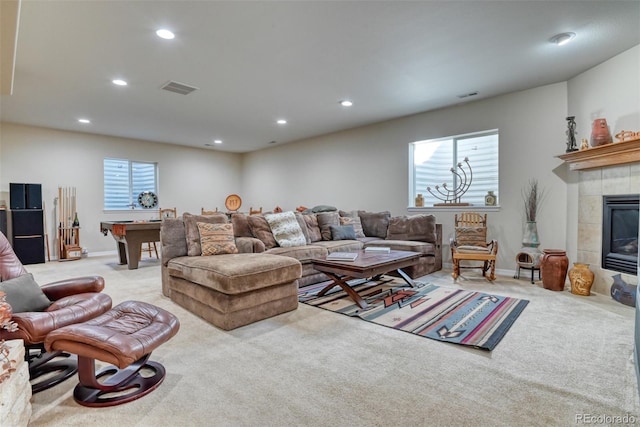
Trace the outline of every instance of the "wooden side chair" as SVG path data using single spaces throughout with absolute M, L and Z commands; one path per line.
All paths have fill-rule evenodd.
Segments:
M 262 214 L 262 207 L 259 208 L 254 210 L 252 207 L 250 207 L 249 214 L 252 215 Z
M 156 242 L 145 242 L 141 244 L 140 256 L 142 257 L 142 252 L 147 252 L 150 258 L 154 252 L 157 259 L 159 257 Z M 161 220 L 168 218 L 177 218 L 177 208 L 171 208 L 159 209 L 159 215 Z
M 201 215 L 213 215 L 219 212 L 217 206 L 214 212 L 214 210 L 206 210 L 203 208 L 201 208 Z
M 461 268 L 480 268 L 484 277 L 491 281 L 495 280 L 495 265 L 498 249 L 498 243 L 495 239 L 488 243 L 486 238 L 487 232 L 487 215 L 473 212 L 465 212 L 460 214 L 456 214 L 454 218 L 455 234 L 455 238 L 451 240 L 451 247 L 453 267 L 453 271 L 452 275 L 455 281 L 459 276 Z M 461 265 L 461 261 L 471 261 L 471 265 Z M 480 266 L 477 262 L 481 262 Z M 489 272 L 488 276 L 485 274 Z

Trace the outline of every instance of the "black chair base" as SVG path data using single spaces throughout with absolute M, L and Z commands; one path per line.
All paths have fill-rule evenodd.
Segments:
M 29 371 L 31 387 L 34 394 L 50 388 L 70 378 L 78 371 L 77 366 L 77 356 L 68 353 L 60 351 L 49 353 L 43 351 L 33 357 L 29 352 L 32 350 L 39 351 L 40 349 L 36 347 L 26 348 L 27 353 L 26 358 L 29 365 Z
M 108 407 L 123 404 L 140 398 L 156 389 L 162 382 L 166 374 L 165 368 L 161 364 L 148 360 L 150 353 L 122 370 L 114 366 L 108 366 L 95 373 L 95 359 L 78 356 L 78 365 L 79 383 L 74 390 L 74 400 L 80 405 L 90 407 Z M 150 375 L 146 376 L 146 371 L 150 371 Z

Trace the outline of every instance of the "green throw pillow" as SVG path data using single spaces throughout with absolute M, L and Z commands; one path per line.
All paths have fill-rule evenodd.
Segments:
M 6 292 L 6 300 L 11 306 L 14 313 L 27 312 L 37 312 L 45 310 L 52 303 L 43 292 L 40 287 L 35 281 L 30 273 L 15 278 L 0 282 L 0 291 Z
M 338 226 L 334 225 L 330 225 L 331 234 L 332 236 L 332 240 L 355 240 L 356 238 L 355 230 L 353 225 L 344 225 Z

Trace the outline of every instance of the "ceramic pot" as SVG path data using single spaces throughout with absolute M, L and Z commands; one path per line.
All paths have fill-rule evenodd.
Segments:
M 544 249 L 540 265 L 541 274 L 544 288 L 555 291 L 560 291 L 564 290 L 565 283 L 568 267 L 568 258 L 566 255 L 566 251 L 557 249 Z
M 599 118 L 594 120 L 592 127 L 591 140 L 591 146 L 594 147 L 608 144 L 612 143 L 612 137 L 608 127 L 606 119 L 602 118 Z
M 589 264 L 581 263 L 574 263 L 572 268 L 568 274 L 571 285 L 571 293 L 577 295 L 586 296 L 590 296 L 590 290 L 593 284 L 594 278 L 594 273 L 589 268 Z

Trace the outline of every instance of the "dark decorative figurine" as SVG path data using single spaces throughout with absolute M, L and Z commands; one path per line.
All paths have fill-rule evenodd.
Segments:
M 576 139 L 575 134 L 576 123 L 575 122 L 575 116 L 566 117 L 567 123 L 568 128 L 566 132 L 567 136 L 567 147 L 566 151 L 567 153 L 571 152 L 578 151 Z

